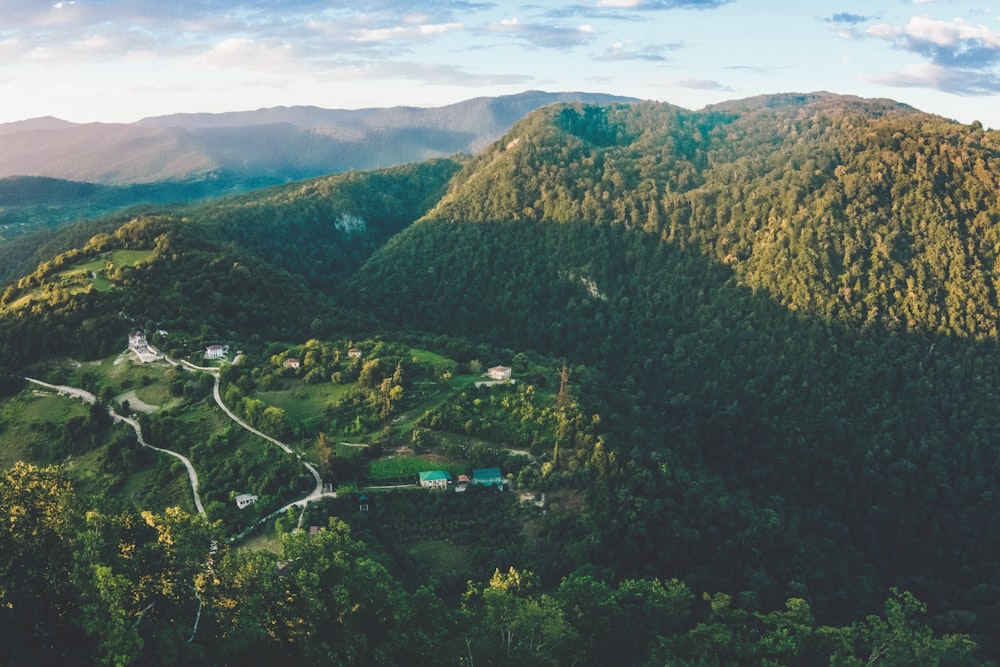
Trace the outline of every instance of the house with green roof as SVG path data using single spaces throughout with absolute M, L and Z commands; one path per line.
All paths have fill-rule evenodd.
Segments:
M 482 486 L 496 486 L 502 489 L 504 484 L 504 479 L 500 467 L 473 469 L 472 484 Z
M 437 470 L 433 471 L 419 472 L 419 481 L 421 486 L 425 488 L 446 488 L 452 482 L 452 478 L 449 472 L 442 470 Z

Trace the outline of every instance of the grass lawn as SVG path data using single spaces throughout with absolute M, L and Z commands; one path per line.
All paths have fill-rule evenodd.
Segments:
M 458 365 L 455 361 L 449 358 L 430 351 L 415 348 L 411 348 L 410 353 L 413 360 L 418 364 L 432 368 L 435 375 L 438 376 L 447 371 L 454 373 Z
M 419 420 L 425 413 L 436 409 L 453 396 L 470 386 L 476 381 L 477 377 L 470 375 L 459 375 L 451 378 L 447 383 L 426 381 L 417 383 L 412 387 L 409 395 L 414 397 L 405 403 L 405 409 L 393 419 L 393 429 L 404 438 L 416 427 Z
M 321 418 L 327 405 L 347 395 L 355 385 L 351 384 L 336 384 L 332 382 L 324 382 L 316 384 L 308 384 L 299 380 L 281 380 L 289 388 L 278 390 L 257 392 L 256 397 L 268 404 L 273 405 L 284 410 L 290 419 L 307 423 L 317 418 Z
M 44 465 L 56 462 L 45 460 L 37 460 L 32 450 L 46 451 L 46 442 L 57 436 L 63 424 L 73 417 L 85 417 L 88 413 L 88 407 L 81 401 L 52 394 L 35 394 L 30 388 L 0 403 L 0 467 L 7 469 L 20 459 Z M 47 433 L 45 429 L 46 421 L 55 426 L 52 433 Z
M 145 364 L 138 362 L 134 354 L 128 350 L 119 354 L 95 361 L 85 362 L 65 371 L 61 383 L 79 387 L 89 384 L 84 378 L 89 378 L 98 384 L 111 386 L 115 395 L 134 388 L 142 401 L 161 406 L 169 401 L 169 383 L 176 373 L 175 368 L 162 361 Z M 124 349 L 127 342 L 123 336 L 122 343 Z
M 111 282 L 98 274 L 104 269 L 109 261 L 116 266 L 136 266 L 153 254 L 153 250 L 117 250 L 110 253 L 103 254 L 98 258 L 90 261 L 56 273 L 46 280 L 46 285 L 56 285 L 74 294 L 88 290 L 92 286 L 98 291 L 109 291 L 113 286 Z M 44 298 L 46 286 L 34 288 L 9 305 L 9 308 L 16 308 L 27 303 L 35 298 Z
M 104 269 L 109 262 L 115 266 L 135 266 L 147 259 L 155 252 L 152 250 L 135 250 L 120 249 L 114 250 L 109 253 L 102 253 L 96 258 L 85 263 L 80 264 L 67 271 L 55 275 L 61 275 L 78 271 L 93 271 L 98 272 Z
M 443 540 L 425 540 L 407 545 L 406 551 L 422 565 L 430 575 L 446 579 L 453 577 L 458 573 L 467 572 L 472 566 L 467 547 L 452 544 Z
M 270 521 L 260 528 L 253 534 L 245 539 L 237 548 L 241 550 L 256 551 L 266 551 L 281 556 L 283 552 L 283 547 L 281 541 L 277 536 L 275 532 L 274 522 Z
M 146 468 L 118 478 L 118 482 L 112 491 L 115 495 L 127 500 L 134 511 L 151 510 L 158 513 L 169 507 L 178 506 L 190 513 L 195 513 L 192 491 L 186 473 L 175 469 L 169 477 L 169 481 L 164 483 L 157 469 L 164 459 L 172 467 L 175 459 L 164 454 L 155 452 L 151 454 L 156 463 Z
M 335 446 L 335 453 L 337 456 L 352 460 L 362 457 L 367 451 L 367 447 L 361 447 L 350 444 L 336 443 Z
M 455 477 L 460 474 L 465 474 L 466 470 L 464 465 L 440 462 L 427 459 L 417 456 L 393 456 L 372 461 L 369 467 L 368 478 L 374 480 L 394 479 L 404 477 L 417 476 L 420 472 L 436 470 L 446 470 Z

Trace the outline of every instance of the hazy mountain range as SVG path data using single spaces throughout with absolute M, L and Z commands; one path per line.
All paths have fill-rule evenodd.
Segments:
M 350 110 L 309 107 L 281 107 L 217 114 L 197 113 L 150 117 L 131 124 L 84 123 L 76 124 L 50 117 L 0 124 L 0 176 L 38 176 L 116 185 L 170 181 L 268 179 L 279 182 L 354 169 L 378 168 L 463 152 L 473 153 L 483 149 L 533 109 L 557 102 L 591 102 L 636 101 L 631 98 L 580 92 L 554 93 L 532 91 L 510 96 L 477 98 L 438 108 L 397 107 Z

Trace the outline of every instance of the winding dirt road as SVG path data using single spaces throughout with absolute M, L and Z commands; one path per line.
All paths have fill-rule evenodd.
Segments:
M 258 430 L 240 418 L 223 403 L 220 388 L 220 374 L 218 368 L 197 366 L 185 361 L 180 361 L 182 365 L 190 370 L 212 373 L 214 380 L 213 394 L 216 403 L 231 420 L 246 430 L 281 448 L 285 453 L 295 456 L 314 478 L 317 486 L 305 497 L 291 502 L 254 523 L 246 530 L 229 540 L 233 542 L 238 541 L 264 523 L 294 506 L 304 507 L 310 503 L 325 497 L 336 497 L 336 492 L 325 491 L 321 476 L 316 468 L 297 454 L 286 444 Z M 195 506 L 199 514 L 207 517 L 198 492 L 198 480 L 196 471 L 188 458 L 177 452 L 151 445 L 144 440 L 140 424 L 134 419 L 118 414 L 114 409 L 109 407 L 108 411 L 114 422 L 124 422 L 133 428 L 141 445 L 179 459 L 186 467 L 191 485 Z M 94 405 L 98 401 L 93 394 L 83 389 L 62 385 L 55 385 L 32 378 L 24 378 L 29 382 L 52 390 L 60 394 L 70 396 Z M 163 356 L 166 362 L 176 366 L 179 363 Z M 304 514 L 299 517 L 300 528 Z
M 313 465 L 305 461 L 286 444 L 268 435 L 253 427 L 235 414 L 225 405 L 221 397 L 219 372 L 213 372 L 215 382 L 213 390 L 214 398 L 217 404 L 231 420 L 250 432 L 276 445 L 288 454 L 296 456 L 297 460 L 310 472 L 316 482 L 316 486 L 312 492 L 304 498 L 291 502 L 268 515 L 260 519 L 238 535 L 233 537 L 230 541 L 238 541 L 250 533 L 260 525 L 295 506 L 305 507 L 309 503 L 324 497 L 337 497 L 335 492 L 326 492 L 319 472 Z M 299 518 L 299 528 L 301 528 L 303 513 Z
M 188 458 L 177 452 L 151 445 L 144 440 L 140 425 L 135 419 L 118 414 L 114 409 L 108 408 L 109 414 L 115 422 L 124 422 L 133 428 L 136 434 L 138 442 L 143 446 L 174 457 L 180 460 L 186 467 L 192 489 L 194 504 L 197 512 L 203 516 L 207 516 L 198 493 L 198 480 L 196 471 Z M 89 404 L 96 404 L 97 400 L 93 394 L 83 389 L 61 385 L 55 385 L 32 378 L 25 377 L 28 382 L 53 390 L 60 394 L 80 399 Z

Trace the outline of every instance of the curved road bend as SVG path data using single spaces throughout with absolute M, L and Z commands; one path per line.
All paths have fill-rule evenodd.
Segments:
M 133 428 L 136 434 L 138 442 L 143 446 L 174 457 L 178 459 L 183 463 L 187 470 L 192 489 L 194 504 L 197 512 L 203 516 L 207 516 L 198 493 L 198 480 L 196 472 L 189 459 L 180 453 L 151 445 L 144 440 L 139 423 L 134 419 L 119 414 L 113 409 L 109 407 L 108 412 L 115 422 L 124 422 Z M 82 389 L 61 385 L 54 385 L 32 378 L 25 377 L 26 380 L 32 383 L 55 391 L 60 394 L 71 396 L 90 404 L 94 404 L 98 401 L 93 394 Z
M 230 419 L 245 429 L 281 448 L 285 452 L 295 456 L 316 480 L 316 488 L 305 497 L 289 503 L 256 522 L 249 528 L 230 541 L 237 541 L 261 524 L 294 506 L 304 507 L 309 503 L 324 497 L 336 497 L 336 492 L 324 492 L 322 479 L 317 469 L 298 455 L 286 444 L 256 429 L 240 418 L 225 405 L 221 398 L 219 373 L 217 368 L 199 367 L 186 361 L 181 363 L 192 370 L 211 372 L 215 378 L 213 392 L 216 403 Z M 206 516 L 198 491 L 198 480 L 196 471 L 188 458 L 178 452 L 153 446 L 146 442 L 142 436 L 141 427 L 136 420 L 120 415 L 110 407 L 108 411 L 114 421 L 127 423 L 134 429 L 140 444 L 151 449 L 176 457 L 185 465 L 190 480 L 195 506 L 199 514 Z M 61 385 L 54 385 L 32 378 L 24 378 L 30 382 L 65 395 L 71 396 L 92 404 L 98 402 L 93 394 L 83 389 Z M 300 529 L 304 514 L 299 516 Z
M 288 454 L 296 456 L 299 461 L 310 473 L 316 481 L 316 486 L 312 492 L 304 498 L 291 502 L 268 515 L 260 519 L 238 535 L 233 537 L 230 541 L 239 541 L 257 527 L 294 506 L 304 507 L 308 504 L 323 497 L 336 497 L 336 492 L 324 492 L 322 479 L 317 469 L 311 464 L 305 461 L 286 444 L 264 433 L 248 424 L 227 407 L 221 398 L 219 373 L 215 371 L 213 394 L 217 404 L 231 420 L 250 432 L 276 445 Z M 300 514 L 298 527 L 301 528 L 304 513 Z
M 286 444 L 268 435 L 253 427 L 239 417 L 226 406 L 222 400 L 220 392 L 220 378 L 218 374 L 214 374 L 215 381 L 213 390 L 215 401 L 231 420 L 235 422 L 245 429 L 276 445 L 288 454 L 293 455 L 306 467 L 316 480 L 317 486 L 315 490 L 311 495 L 321 495 L 323 485 L 322 480 L 317 470 L 310 463 L 303 461 L 301 456 L 297 454 Z

